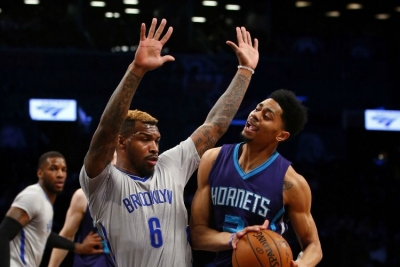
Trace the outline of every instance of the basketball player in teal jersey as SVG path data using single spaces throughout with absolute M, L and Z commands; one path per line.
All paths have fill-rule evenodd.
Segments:
M 311 214 L 311 190 L 306 180 L 294 170 L 289 161 L 277 152 L 278 144 L 294 136 L 302 129 L 306 119 L 306 109 L 297 99 L 292 91 L 281 89 L 273 92 L 269 98 L 259 103 L 249 115 L 241 135 L 244 142 L 236 144 L 230 144 L 208 150 L 204 155 L 201 160 L 198 172 L 198 187 L 192 203 L 190 226 L 192 238 L 192 245 L 194 249 L 218 252 L 214 264 L 219 267 L 232 267 L 232 252 L 240 238 L 249 231 L 257 231 L 268 228 L 282 235 L 287 229 L 287 219 L 289 219 L 301 246 L 302 251 L 295 261 L 292 261 L 291 266 L 306 267 L 316 266 L 322 259 L 322 251 L 316 225 Z M 210 220 L 213 216 L 215 229 L 210 226 Z
M 239 62 L 239 67 L 230 85 L 211 110 L 203 124 L 185 140 L 176 146 L 159 155 L 159 143 L 161 136 L 156 124 L 157 120 L 148 114 L 137 110 L 129 110 L 132 98 L 144 74 L 161 66 L 166 62 L 175 60 L 171 55 L 161 56 L 160 52 L 172 33 L 172 28 L 161 38 L 166 22 L 164 18 L 156 30 L 157 19 L 153 19 L 147 37 L 145 24 L 141 25 L 140 42 L 134 58 L 121 82 L 112 95 L 104 111 L 93 137 L 80 174 L 81 187 L 88 198 L 90 211 L 103 235 L 108 241 L 117 266 L 188 267 L 192 264 L 191 248 L 188 241 L 187 228 L 188 219 L 183 197 L 184 187 L 198 166 L 201 157 L 205 151 L 213 147 L 220 138 L 225 133 L 237 111 L 247 89 L 253 72 L 258 62 L 259 57 L 257 40 L 252 41 L 251 37 L 244 27 L 236 29 L 238 45 L 228 40 L 227 44 L 235 51 Z M 117 152 L 117 166 L 110 164 L 115 148 Z

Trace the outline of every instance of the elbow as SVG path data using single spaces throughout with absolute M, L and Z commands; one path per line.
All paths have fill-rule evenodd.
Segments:
M 200 245 L 198 241 L 198 239 L 196 235 L 192 233 L 190 237 L 190 245 L 193 250 L 199 250 L 201 249 Z
M 196 231 L 197 229 L 196 230 L 192 228 L 191 230 L 190 228 L 190 245 L 193 250 L 202 250 L 204 249 L 201 244 L 201 234 Z

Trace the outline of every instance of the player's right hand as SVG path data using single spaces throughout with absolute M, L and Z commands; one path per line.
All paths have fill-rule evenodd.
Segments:
M 173 27 L 169 27 L 165 34 L 161 39 L 161 36 L 166 24 L 166 20 L 163 18 L 158 28 L 156 30 L 157 19 L 154 17 L 148 33 L 146 37 L 146 26 L 143 22 L 141 26 L 140 37 L 140 41 L 137 49 L 135 55 L 135 57 L 132 63 L 133 68 L 137 71 L 140 76 L 146 72 L 157 68 L 161 66 L 166 62 L 176 60 L 170 55 L 161 56 L 161 52 L 163 47 L 170 37 L 173 31 Z
M 251 232 L 256 232 L 267 229 L 269 225 L 269 221 L 267 220 L 265 220 L 263 224 L 264 225 L 258 225 L 248 226 L 238 232 L 236 232 L 232 239 L 232 248 L 235 249 L 237 248 L 237 244 L 240 238 L 244 236 L 246 233 Z

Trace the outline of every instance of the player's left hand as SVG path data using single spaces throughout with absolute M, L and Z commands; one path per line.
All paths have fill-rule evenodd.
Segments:
M 264 225 L 258 225 L 248 226 L 238 232 L 236 232 L 232 239 L 232 248 L 235 249 L 237 248 L 237 244 L 240 238 L 244 236 L 246 233 L 251 232 L 256 232 L 267 229 L 269 224 L 269 220 L 265 220 L 263 224 Z
M 82 243 L 76 243 L 75 250 L 76 253 L 81 254 L 98 254 L 103 253 L 102 239 L 101 238 L 97 233 L 91 232 L 90 232 L 83 241 Z

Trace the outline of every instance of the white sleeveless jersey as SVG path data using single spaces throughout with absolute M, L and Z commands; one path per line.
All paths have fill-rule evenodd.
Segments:
M 197 168 L 200 160 L 192 139 L 189 138 L 175 147 L 161 154 L 155 168 L 155 172 L 153 176 L 142 179 L 136 176 L 128 175 L 117 169 L 112 164 L 108 165 L 99 176 L 89 179 L 83 166 L 80 175 L 81 186 L 88 199 L 91 215 L 95 219 L 97 226 L 109 243 L 114 258 L 118 267 L 143 267 L 147 266 L 158 267 L 187 267 L 192 265 L 192 257 L 191 250 L 188 240 L 187 228 L 188 220 L 187 213 L 183 198 L 184 188 L 189 179 Z
M 11 206 L 21 208 L 28 214 L 30 221 L 10 243 L 10 253 L 11 259 L 10 266 L 12 267 L 23 266 L 36 267 L 40 265 L 47 240 L 52 230 L 53 212 L 53 207 L 44 191 L 39 184 L 34 184 L 26 188 L 18 194 Z

